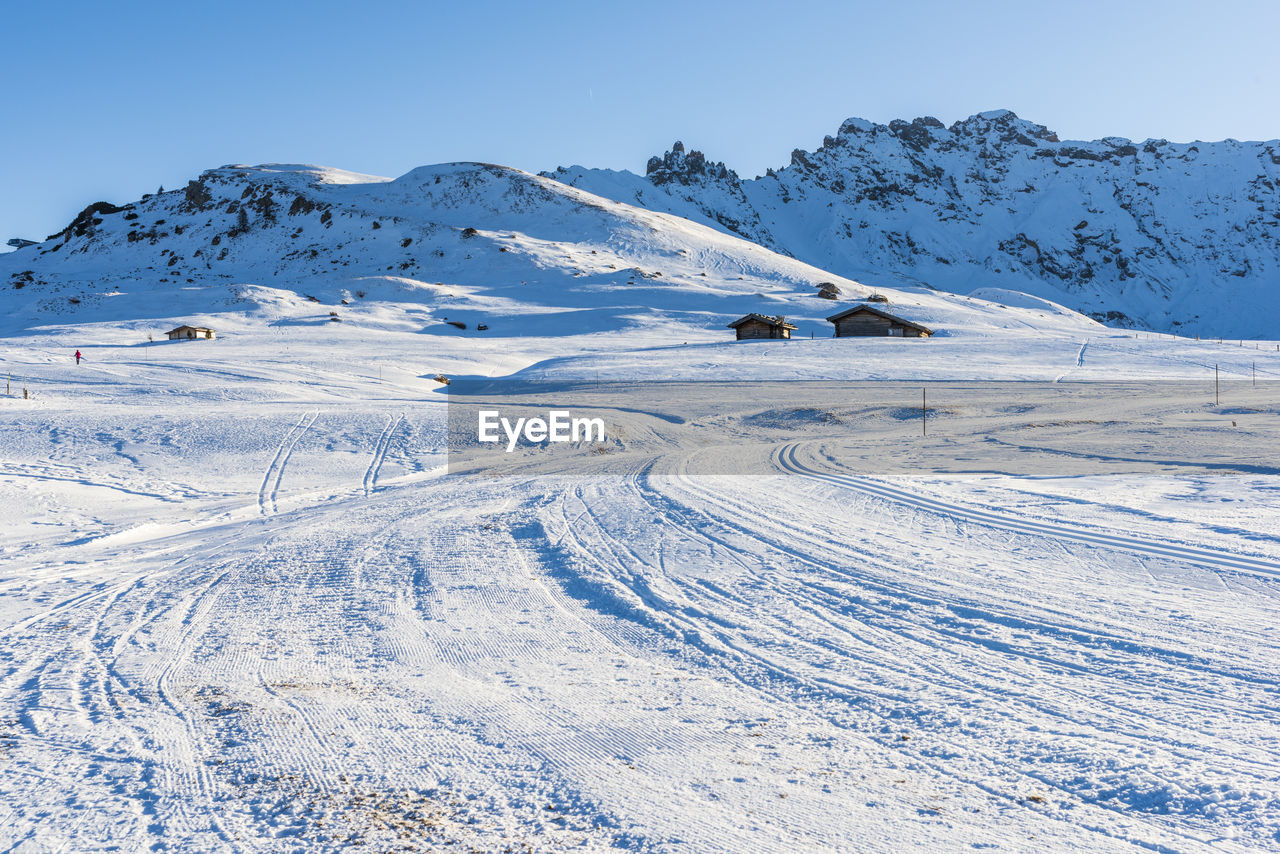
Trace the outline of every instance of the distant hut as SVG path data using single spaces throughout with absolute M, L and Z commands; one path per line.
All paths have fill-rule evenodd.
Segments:
M 751 313 L 728 324 L 728 328 L 735 328 L 737 340 L 780 339 L 790 339 L 792 331 L 798 329 L 795 325 L 787 323 L 784 316 L 768 316 L 755 313 Z
M 169 340 L 202 339 L 214 339 L 216 334 L 213 329 L 205 327 L 198 327 L 187 325 L 182 325 L 166 333 Z
M 865 337 L 869 336 L 914 337 L 927 337 L 934 334 L 933 330 L 870 305 L 860 304 L 826 319 L 835 325 L 835 337 Z

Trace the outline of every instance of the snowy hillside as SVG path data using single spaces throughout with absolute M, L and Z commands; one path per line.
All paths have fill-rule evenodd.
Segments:
M 637 335 L 646 340 L 727 340 L 726 322 L 751 311 L 785 315 L 800 326 L 796 337 L 830 337 L 825 317 L 876 292 L 891 300 L 890 307 L 947 335 L 1012 328 L 1073 336 L 1101 329 L 1100 324 L 1046 301 L 992 291 L 993 298 L 959 297 L 908 284 L 898 288 L 868 287 L 687 219 L 614 202 L 546 178 L 483 163 L 421 167 L 393 181 L 313 166 L 222 167 L 205 173 L 184 188 L 121 206 L 97 203 L 43 243 L 0 257 L 1 292 L 10 331 L 73 324 L 109 324 L 127 338 L 156 333 L 181 322 L 218 325 L 225 331 L 263 323 L 272 328 L 332 324 L 474 340 L 476 344 L 514 336 Z
M 689 299 L 703 310 L 764 287 L 779 294 L 810 290 L 823 273 L 718 233 L 668 216 L 625 207 L 515 170 L 476 164 L 420 168 L 394 181 L 305 166 L 228 167 L 207 172 L 185 188 L 121 207 L 95 205 L 47 242 L 0 258 L 0 267 L 13 290 L 5 298 L 19 324 L 154 317 L 157 307 L 204 314 L 234 306 L 327 321 L 332 309 L 342 321 L 379 322 L 378 308 L 405 306 L 397 321 L 406 328 L 450 331 L 445 319 L 475 325 L 503 317 L 513 302 L 553 304 L 574 315 L 539 311 L 521 323 L 521 332 L 615 331 L 629 314 L 672 309 L 687 317 Z M 499 325 L 493 333 L 512 334 Z
M 659 316 L 722 331 L 726 319 L 793 300 L 816 318 L 832 306 L 816 298 L 818 284 L 832 276 L 729 235 L 670 216 L 622 205 L 516 170 L 476 163 L 418 168 L 395 181 L 306 166 L 225 167 L 207 172 L 184 188 L 123 206 L 92 205 L 64 231 L 35 246 L 0 257 L 10 327 L 163 317 L 198 319 L 232 309 L 327 323 L 331 309 L 341 321 L 444 333 L 457 332 L 445 321 L 490 325 L 491 336 L 616 331 Z M 866 296 L 870 290 L 840 279 L 846 297 Z
M 1089 142 L 1061 140 L 1047 128 L 999 109 L 945 126 L 930 117 L 881 125 L 850 118 L 815 151 L 795 150 L 788 165 L 749 181 L 681 144 L 648 162 L 645 176 L 573 166 L 545 174 L 593 193 L 704 222 L 842 275 L 862 280 L 920 282 L 960 294 L 989 286 L 1034 293 L 1119 325 L 1214 336 L 1263 337 L 1274 334 L 1274 317 L 1280 306 L 1280 142 L 1138 142 L 1112 137 Z

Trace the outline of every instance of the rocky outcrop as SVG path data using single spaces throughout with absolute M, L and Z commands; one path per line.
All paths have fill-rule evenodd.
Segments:
M 676 141 L 670 150 L 663 155 L 650 158 L 646 170 L 646 175 L 655 185 L 659 186 L 673 182 L 685 185 L 709 181 L 723 181 L 738 182 L 738 176 L 721 162 L 709 162 L 700 151 L 694 150 L 686 153 L 682 142 Z

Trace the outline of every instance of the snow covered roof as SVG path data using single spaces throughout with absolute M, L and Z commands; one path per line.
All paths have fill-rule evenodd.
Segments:
M 916 329 L 929 335 L 933 335 L 934 331 L 922 325 L 866 304 L 860 304 L 826 318 L 828 322 L 834 323 L 858 313 L 870 313 L 891 321 L 912 328 Z
M 794 330 L 799 327 L 786 322 L 785 316 L 768 316 L 756 313 L 750 313 L 728 324 L 728 328 L 736 328 L 750 321 L 757 321 L 785 329 Z

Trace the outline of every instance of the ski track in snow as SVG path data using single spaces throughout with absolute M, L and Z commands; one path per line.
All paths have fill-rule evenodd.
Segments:
M 82 849 L 114 843 L 176 851 L 334 850 L 387 844 L 367 797 L 391 820 L 408 823 L 423 848 L 529 838 L 535 850 L 743 851 L 876 849 L 886 826 L 917 848 L 965 842 L 1015 847 L 1033 835 L 1048 848 L 1192 850 L 1258 848 L 1277 769 L 1267 737 L 1277 699 L 1275 674 L 1248 654 L 1249 633 L 1184 646 L 1140 599 L 1132 613 L 1078 602 L 1100 577 L 1157 586 L 1180 561 L 1197 573 L 1275 582 L 1244 556 L 1023 519 L 814 469 L 797 441 L 779 448 L 776 464 L 803 477 L 691 477 L 685 458 L 649 459 L 622 477 L 485 481 L 419 480 L 379 488 L 378 473 L 405 417 L 366 418 L 351 444 L 374 449 L 317 486 L 317 499 L 266 523 L 291 459 L 326 459 L 320 443 L 300 442 L 322 416 L 310 408 L 288 429 L 260 482 L 253 520 L 194 521 L 155 540 L 86 542 L 81 558 L 122 562 L 122 568 L 11 623 L 0 696 L 20 738 L 0 777 L 8 803 L 40 803 L 44 793 L 73 792 L 53 823 L 26 810 L 11 815 L 5 839 Z M 1217 839 L 1216 809 L 1244 830 L 1240 841 Z M 1208 595 L 1244 605 L 1240 591 L 1219 587 Z M 413 824 L 423 805 L 431 805 L 431 825 Z M 363 487 L 341 492 L 345 470 Z
M 388 419 L 388 423 L 376 442 L 370 463 L 362 482 L 362 487 L 366 497 L 372 495 L 376 487 L 377 478 L 391 443 L 391 438 L 403 419 L 403 415 L 397 415 Z
M 883 481 L 832 474 L 806 465 L 797 456 L 798 444 L 789 444 L 775 454 L 776 463 L 784 470 L 832 483 L 924 511 L 1012 531 L 1090 544 L 1160 557 L 1168 557 L 1195 565 L 1248 573 L 1267 578 L 1280 578 L 1280 570 L 1272 559 L 1232 554 L 1176 543 L 1163 543 L 1129 537 L 1112 532 L 1098 532 L 1052 523 L 1024 519 L 946 502 L 893 486 Z
M 258 494 L 258 505 L 262 516 L 278 514 L 278 496 L 285 469 L 297 443 L 314 423 L 319 413 L 317 409 L 309 414 L 304 413 L 289 431 L 281 442 L 272 460 L 264 474 Z
M 604 533 L 612 523 L 590 509 L 591 505 L 619 507 L 621 496 L 614 494 L 605 502 L 584 500 L 580 489 L 573 493 L 573 506 L 562 518 L 570 531 L 588 521 L 603 538 L 595 543 L 578 535 L 568 540 L 582 557 L 598 561 L 608 555 L 608 569 L 658 627 L 724 661 L 724 668 L 749 686 L 769 693 L 779 708 L 814 703 L 817 709 L 829 708 L 832 700 L 841 711 L 831 721 L 850 729 L 849 710 L 879 705 L 880 726 L 851 727 L 877 733 L 901 720 L 894 707 L 921 699 L 884 693 L 883 686 L 903 681 L 912 670 L 872 672 L 868 684 L 842 685 L 842 673 L 866 671 L 884 658 L 929 668 L 929 682 L 962 690 L 967 699 L 950 702 L 962 706 L 992 692 L 1007 693 L 1011 647 L 983 642 L 966 623 L 974 619 L 971 614 L 951 627 L 933 626 L 939 639 L 921 650 L 908 653 L 900 647 L 919 630 L 887 634 L 872 621 L 858 621 L 836 591 L 816 576 L 793 588 L 780 582 L 782 568 L 775 564 L 767 574 L 753 573 L 745 589 L 777 591 L 769 598 L 735 595 L 732 588 L 704 583 L 692 585 L 671 577 L 649 552 L 620 537 Z M 628 487 L 663 519 L 668 539 L 697 541 L 709 550 L 729 556 L 744 551 L 741 536 L 751 537 L 758 545 L 747 553 L 773 551 L 847 583 L 850 570 L 817 554 L 834 551 L 829 532 L 804 538 L 804 545 L 788 544 L 773 536 L 762 537 L 760 527 L 781 521 L 758 506 L 726 501 L 687 478 L 677 482 L 697 499 L 674 505 L 664 494 L 663 478 L 631 480 Z M 968 772 L 920 757 L 942 778 L 951 778 L 958 787 L 971 787 L 1011 809 L 1020 807 L 1012 792 L 1026 789 L 1009 783 L 1010 768 L 995 764 Z M 965 669 L 973 667 L 973 655 L 984 649 L 991 657 L 987 686 L 972 684 L 972 675 L 955 682 L 940 663 L 954 653 L 956 642 L 973 643 Z M 1114 697 L 1108 706 L 1094 710 L 1100 718 L 1114 717 L 1112 740 L 1129 741 L 1139 736 L 1130 721 L 1137 714 L 1156 724 L 1160 718 Z M 1070 650 L 1079 644 L 1080 630 L 1042 625 L 1031 629 L 1045 638 L 1068 644 L 1059 656 L 1028 655 L 1025 660 L 1032 668 L 1069 666 Z M 954 756 L 977 757 L 983 752 L 973 745 L 953 741 L 944 752 Z M 1264 780 L 1270 766 L 1263 754 L 1239 757 Z M 1059 715 L 1073 704 L 1065 695 L 1042 707 L 1037 714 Z M 1095 641 L 1100 649 L 1128 647 L 1120 636 L 1099 636 Z M 994 626 L 1035 624 L 992 613 L 984 617 Z M 1172 740 L 1167 748 L 1178 753 L 1196 742 L 1198 733 L 1187 732 L 1187 741 Z M 760 605 L 773 601 L 797 614 L 774 616 Z M 884 590 L 899 602 L 917 599 L 908 588 Z M 1117 671 L 1109 688 L 1120 694 L 1131 678 Z M 1091 827 L 1103 839 L 1111 835 L 1104 816 Z M 1174 833 L 1182 845 L 1207 842 L 1204 837 Z M 1055 785 L 1054 781 L 1028 771 L 1027 784 Z M 756 637 L 788 638 L 784 645 L 759 646 Z M 856 562 L 893 567 L 859 551 Z M 942 600 L 917 600 L 929 608 L 947 607 Z M 1266 720 L 1264 706 L 1251 711 L 1256 721 Z M 847 660 L 845 668 L 829 661 L 834 654 Z M 637 576 L 636 566 L 652 565 L 652 571 Z M 936 751 L 940 733 L 932 732 L 929 742 Z M 788 538 L 799 534 L 794 522 L 787 526 Z M 1143 690 L 1157 693 L 1163 686 L 1157 681 Z M 1206 694 L 1198 702 L 1214 703 L 1216 695 Z M 717 536 L 707 533 L 718 528 L 728 533 Z M 1062 820 L 1081 823 L 1078 815 Z M 889 746 L 897 733 L 884 737 Z

